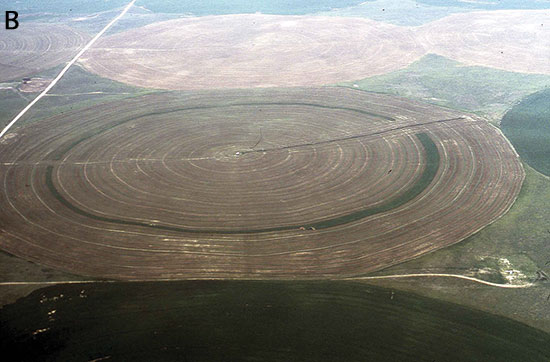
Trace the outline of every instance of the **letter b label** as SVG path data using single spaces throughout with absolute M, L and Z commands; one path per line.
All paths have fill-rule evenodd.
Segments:
M 5 28 L 9 30 L 17 29 L 19 25 L 19 23 L 17 19 L 18 17 L 18 12 L 14 11 L 6 11 L 5 14 Z

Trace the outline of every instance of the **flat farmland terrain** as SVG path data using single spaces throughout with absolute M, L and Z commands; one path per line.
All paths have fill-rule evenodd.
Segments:
M 390 96 L 329 87 L 304 89 L 208 92 L 188 94 L 153 94 L 56 116 L 12 133 L 0 144 L 3 191 L 0 196 L 0 246 L 11 254 L 77 274 L 120 279 L 345 277 L 373 271 L 461 241 L 508 211 L 519 192 L 525 174 L 515 152 L 497 129 L 470 115 Z
M 0 52 L 2 55 L 0 62 L 0 82 L 4 81 L 13 80 L 21 77 L 33 75 L 43 70 L 49 69 L 70 59 L 83 47 L 89 38 L 87 34 L 63 25 L 28 23 L 14 31 L 3 31 L 0 40 Z
M 468 65 L 486 66 L 516 72 L 550 74 L 550 27 L 548 26 L 549 10 L 504 10 L 500 11 L 475 12 L 463 14 L 455 14 L 422 26 L 416 29 L 418 42 L 431 52 L 460 61 Z
M 301 16 L 253 15 L 210 16 L 195 18 L 186 18 L 157 23 L 113 35 L 100 40 L 95 47 L 81 58 L 81 64 L 92 72 L 123 82 L 144 87 L 170 89 L 202 89 L 318 85 L 362 78 L 403 68 L 424 54 L 423 48 L 418 45 L 411 29 L 377 22 L 368 19 Z
M 317 86 L 361 79 L 400 70 L 429 53 L 435 53 L 471 65 L 485 66 L 516 72 L 550 74 L 550 26 L 544 26 L 549 11 L 542 10 L 480 12 L 453 15 L 418 27 L 397 26 L 366 19 L 317 16 L 285 16 L 249 14 L 186 18 L 160 22 L 105 37 L 80 59 L 80 64 L 92 72 L 122 82 L 141 87 L 178 90 L 214 89 L 289 86 Z

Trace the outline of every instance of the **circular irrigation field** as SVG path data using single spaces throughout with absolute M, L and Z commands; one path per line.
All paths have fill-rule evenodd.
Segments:
M 243 277 L 344 277 L 369 272 L 460 241 L 502 215 L 510 207 L 519 192 L 524 174 L 519 159 L 500 132 L 485 122 L 457 112 L 389 96 L 329 87 L 305 89 L 208 92 L 189 95 L 157 94 L 121 101 L 51 118 L 16 131 L 0 144 L 3 190 L 0 196 L 0 244 L 3 250 L 30 260 L 76 273 L 110 278 L 133 279 Z
M 370 76 L 382 74 L 404 68 L 425 54 L 425 49 L 419 44 L 412 29 L 360 18 L 350 18 L 307 16 L 283 16 L 259 14 L 238 14 L 221 16 L 189 17 L 160 22 L 110 35 L 100 39 L 78 62 L 88 70 L 105 77 L 136 86 L 175 90 L 265 87 L 316 86 L 360 79 Z
M 0 54 L 2 54 L 2 60 L 0 60 L 0 82 L 10 80 L 14 80 L 20 77 L 34 75 L 39 72 L 56 66 L 70 59 L 85 45 L 90 36 L 64 25 L 44 24 L 26 24 L 13 31 L 2 31 L 2 35 L 0 38 Z

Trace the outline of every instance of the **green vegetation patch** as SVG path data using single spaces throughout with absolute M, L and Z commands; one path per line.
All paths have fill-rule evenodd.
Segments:
M 231 1 L 221 0 L 201 1 L 203 0 L 140 0 L 138 4 L 154 12 L 175 13 L 184 13 L 196 16 L 253 13 L 259 12 L 265 14 L 292 15 L 302 15 L 320 11 L 356 5 L 365 0 L 260 0 L 235 0 Z
M 355 282 L 330 282 L 189 281 L 166 283 L 107 283 L 57 286 L 35 291 L 29 296 L 0 310 L 0 347 L 6 355 L 17 355 L 22 360 L 90 360 L 97 359 L 158 361 L 165 360 L 198 361 L 505 361 L 548 361 L 550 357 L 550 335 L 506 318 L 403 292 L 396 292 Z
M 234 0 L 230 1 L 224 0 L 140 0 L 108 31 L 109 35 L 118 32 L 146 25 L 157 22 L 180 18 L 184 16 L 202 16 L 236 14 L 252 14 L 257 13 L 279 15 L 302 15 L 315 13 L 353 6 L 365 2 L 361 0 Z M 64 24 L 87 32 L 91 34 L 96 34 L 121 12 L 122 8 L 128 4 L 130 0 L 80 0 L 76 2 L 72 0 L 52 0 L 48 1 L 34 0 L 18 1 L 13 10 L 19 11 L 19 19 L 23 22 L 31 21 L 45 23 Z
M 0 129 L 3 129 L 26 105 L 30 103 L 37 94 L 23 94 L 19 92 L 13 88 L 7 88 L 13 86 L 17 85 L 14 83 L 3 83 L 6 89 L 0 89 Z
M 362 2 L 357 5 L 333 9 L 329 11 L 319 13 L 319 15 L 358 17 L 364 17 L 379 21 L 405 26 L 418 26 L 450 15 L 454 13 L 469 12 L 484 9 L 494 10 L 509 9 L 548 9 L 549 6 L 548 1 L 540 0 L 482 0 L 478 1 L 474 0 L 456 0 L 452 1 L 446 0 L 371 0 Z
M 300 15 L 354 5 L 364 2 L 364 0 L 247 0 L 235 0 L 231 1 L 221 0 L 212 0 L 208 1 L 198 0 L 140 0 L 136 3 L 136 7 L 142 7 L 150 11 L 158 13 L 174 13 L 198 16 L 231 14 L 252 13 L 260 12 L 265 14 Z M 121 8 L 128 4 L 129 0 L 81 0 L 77 2 L 70 0 L 51 0 L 47 1 L 35 0 L 26 0 L 17 9 L 23 14 L 37 16 L 42 13 L 55 14 L 65 14 L 69 13 L 81 15 L 98 13 Z
M 130 86 L 91 74 L 78 66 L 73 66 L 47 95 L 34 105 L 21 120 L 17 122 L 13 129 L 47 117 L 100 104 L 106 102 L 153 93 L 159 91 Z M 27 93 L 19 91 L 21 80 L 3 84 L 7 89 L 0 89 L 0 125 L 3 129 L 13 118 L 19 112 L 39 94 L 39 92 Z M 62 67 L 57 67 L 32 76 L 47 79 L 53 79 L 60 71 Z
M 510 9 L 548 9 L 548 1 L 540 0 L 500 0 L 494 1 L 488 0 L 417 0 L 418 3 L 428 4 L 433 6 L 444 7 L 454 6 L 475 9 L 497 10 Z
M 359 17 L 371 18 L 370 19 L 403 26 L 418 26 L 444 17 L 454 13 L 461 12 L 470 11 L 470 9 L 461 7 L 451 6 L 442 7 L 419 3 L 417 0 L 373 0 L 361 2 L 357 5 L 340 8 L 320 13 L 317 15 L 330 16 Z
M 501 127 L 504 133 L 511 141 L 522 158 L 531 166 L 545 175 L 550 176 L 550 89 L 546 89 L 528 96 L 506 113 L 501 122 Z
M 393 94 L 459 110 L 474 112 L 487 117 L 497 122 L 510 107 L 527 95 L 550 86 L 550 76 L 533 74 L 526 74 L 504 71 L 478 66 L 466 66 L 453 60 L 433 54 L 428 54 L 405 69 L 352 82 L 347 82 L 340 85 L 371 91 Z

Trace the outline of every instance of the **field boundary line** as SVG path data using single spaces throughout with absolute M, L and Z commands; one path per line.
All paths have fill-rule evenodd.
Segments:
M 456 274 L 434 273 L 418 273 L 416 274 L 404 274 L 388 275 L 376 276 L 354 277 L 346 278 L 343 280 L 366 280 L 389 279 L 409 278 L 428 277 L 439 277 L 454 278 L 461 279 L 495 287 L 504 288 L 516 289 L 521 288 L 527 288 L 533 286 L 533 283 L 524 284 L 520 285 L 508 284 L 503 284 L 495 283 L 472 277 Z
M 225 278 L 192 278 L 188 279 L 139 279 L 117 280 L 88 280 L 48 281 L 39 282 L 39 281 L 31 282 L 20 281 L 8 282 L 0 282 L 0 286 L 35 285 L 47 285 L 70 284 L 116 283 L 149 282 L 171 282 L 194 281 L 215 280 L 238 281 L 256 281 L 260 280 L 264 281 L 269 279 Z M 332 281 L 346 281 L 369 280 L 392 279 L 407 278 L 430 277 L 437 277 L 456 278 L 495 287 L 511 289 L 519 289 L 532 287 L 535 283 L 529 283 L 520 285 L 495 283 L 472 277 L 456 274 L 434 273 L 419 273 L 415 274 L 402 274 L 375 276 L 355 277 L 326 279 Z M 272 281 L 280 281 L 278 278 Z M 314 278 L 312 281 L 318 280 Z
M 51 90 L 70 68 L 109 28 L 128 12 L 128 11 L 134 4 L 137 0 L 132 0 L 123 10 L 121 13 L 112 20 L 81 49 L 74 58 L 70 61 L 46 88 L 30 103 L 20 112 L 16 115 L 14 119 L 0 132 L 0 139 L 4 136 L 15 123 L 35 104 Z

